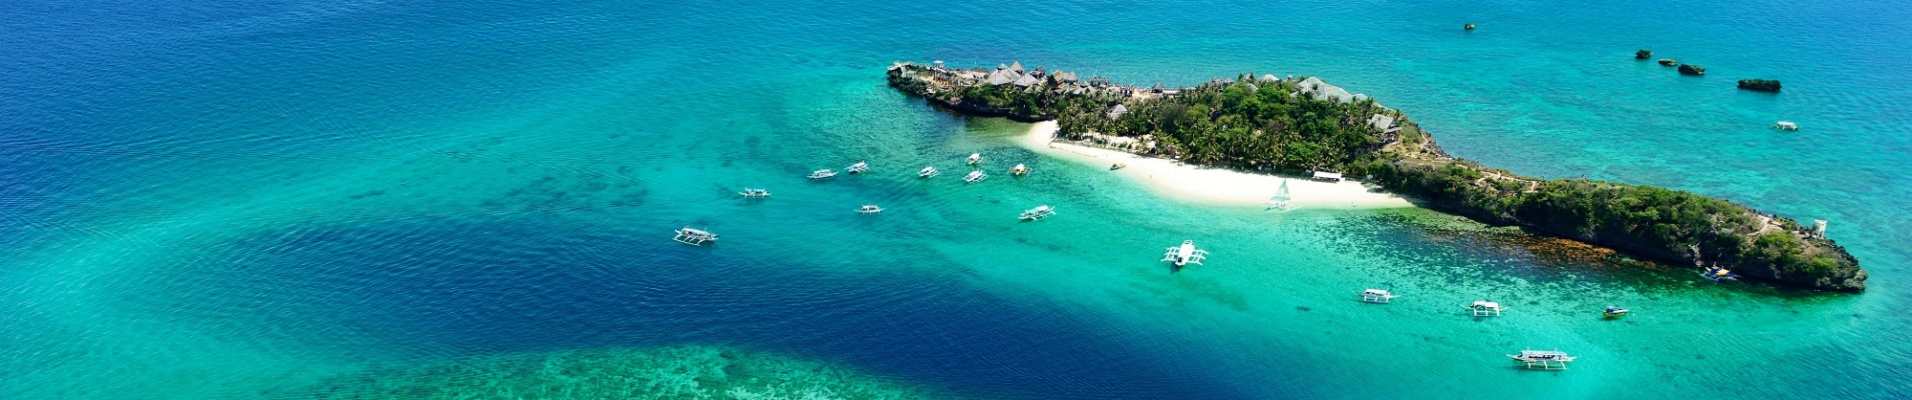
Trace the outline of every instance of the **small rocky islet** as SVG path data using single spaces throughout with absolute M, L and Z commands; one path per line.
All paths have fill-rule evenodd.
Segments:
M 1761 213 L 1740 204 L 1678 190 L 1585 179 L 1538 179 L 1451 156 L 1435 145 L 1434 138 L 1402 113 L 1318 79 L 1245 74 L 1182 88 L 1128 86 L 1064 71 L 1025 70 L 1020 63 L 986 68 L 952 68 L 936 63 L 897 62 L 886 69 L 890 86 L 923 98 L 933 104 L 971 116 L 1002 117 L 1025 122 L 1057 120 L 1060 139 L 1090 141 L 1120 137 L 1140 142 L 1126 151 L 1198 164 L 1261 172 L 1302 174 L 1325 170 L 1370 177 L 1369 182 L 1403 195 L 1415 197 L 1425 206 L 1494 225 L 1518 226 L 1663 262 L 1729 268 L 1746 278 L 1791 287 L 1852 292 L 1864 291 L 1867 274 L 1855 257 L 1824 235 L 1822 223 L 1809 228 L 1784 217 Z

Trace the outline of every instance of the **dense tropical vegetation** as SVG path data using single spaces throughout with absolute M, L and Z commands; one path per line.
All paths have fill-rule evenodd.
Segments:
M 1523 176 L 1447 156 L 1420 127 L 1402 114 L 1363 97 L 1327 95 L 1318 80 L 1256 79 L 1251 73 L 1165 94 L 1135 88 L 1084 90 L 1085 85 L 1051 80 L 1032 86 L 973 84 L 934 94 L 918 78 L 891 71 L 892 85 L 955 109 L 1027 120 L 1056 119 L 1062 139 L 1108 146 L 1195 163 L 1274 173 L 1303 173 L 1320 170 L 1344 172 L 1422 201 L 1426 205 L 1494 224 L 1517 225 L 1669 262 L 1722 265 L 1750 278 L 1807 287 L 1854 291 L 1863 290 L 1866 274 L 1843 248 L 1785 218 L 1761 214 L 1738 204 L 1681 191 L 1582 179 L 1545 180 Z

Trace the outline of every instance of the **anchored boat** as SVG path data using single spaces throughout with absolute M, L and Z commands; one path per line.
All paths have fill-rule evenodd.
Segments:
M 880 213 L 883 209 L 876 205 L 864 205 L 859 208 L 857 212 L 863 214 L 873 214 Z
M 1778 121 L 1773 127 L 1777 129 L 1788 131 L 1796 131 L 1800 128 L 1797 124 L 1789 121 Z
M 1012 168 L 1008 171 L 1014 176 L 1022 176 L 1026 175 L 1030 172 L 1029 168 L 1024 165 L 1026 164 L 1018 164 Z
M 1126 167 L 1127 165 L 1123 163 L 1115 163 L 1110 166 L 1109 170 L 1118 170 Z
M 932 166 L 927 166 L 919 171 L 919 178 L 926 178 L 933 177 L 939 174 L 939 171 Z
M 814 172 L 808 175 L 808 179 L 824 179 L 833 177 L 837 175 L 837 173 L 830 169 L 821 169 Z
M 859 174 L 868 171 L 868 166 L 866 161 L 860 161 L 846 168 L 846 172 L 853 174 Z
M 1574 361 L 1577 357 L 1571 356 L 1564 352 L 1540 350 L 1522 350 L 1520 354 L 1511 354 L 1507 355 L 1516 362 L 1524 363 L 1528 369 L 1562 370 L 1568 369 L 1566 363 Z
M 1174 266 L 1178 268 L 1190 263 L 1201 265 L 1208 253 L 1208 251 L 1197 249 L 1192 240 L 1185 240 L 1180 246 L 1167 248 L 1164 257 L 1161 261 L 1172 261 Z
M 1393 298 L 1398 296 L 1391 294 L 1389 290 L 1369 288 L 1359 293 L 1363 302 L 1370 303 L 1385 304 L 1390 303 Z
M 740 193 L 743 197 L 752 198 L 765 198 L 770 197 L 771 193 L 764 189 L 758 189 L 746 188 Z
M 1630 310 L 1609 305 L 1603 309 L 1602 313 L 1605 318 L 1618 318 L 1624 316 L 1630 312 Z
M 683 228 L 675 230 L 676 236 L 673 240 L 683 243 L 693 245 L 700 245 L 709 242 L 713 242 L 718 239 L 718 235 L 704 230 L 695 229 L 687 226 Z
M 1731 272 L 1732 271 L 1716 265 L 1699 274 L 1704 278 L 1714 282 L 1727 281 L 1736 281 L 1740 276 Z
M 1477 317 L 1498 317 L 1507 308 L 1496 302 L 1482 300 L 1478 300 L 1463 308 L 1469 309 L 1472 316 Z
M 983 161 L 983 157 L 978 153 L 973 153 L 966 158 L 966 162 L 971 165 L 975 165 L 979 164 Z
M 973 183 L 981 181 L 988 178 L 988 176 L 980 171 L 972 171 L 963 178 L 967 183 Z
M 1043 205 L 1036 208 L 1024 211 L 1019 217 L 1020 220 L 1027 221 L 1033 221 L 1042 219 L 1055 214 L 1054 208 L 1047 205 Z
M 1287 180 L 1284 179 L 1281 185 L 1274 196 L 1272 196 L 1268 202 L 1267 210 L 1287 211 L 1292 208 L 1291 201 L 1292 200 Z

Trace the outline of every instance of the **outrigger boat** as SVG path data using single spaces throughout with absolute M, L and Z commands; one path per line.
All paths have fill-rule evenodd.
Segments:
M 1180 246 L 1167 248 L 1164 257 L 1161 261 L 1172 261 L 1175 267 L 1179 268 L 1191 263 L 1201 265 L 1208 253 L 1207 251 L 1198 249 L 1195 245 L 1192 240 L 1185 240 Z
M 858 209 L 857 213 L 868 214 L 873 214 L 880 213 L 883 209 L 876 205 L 863 205 Z
M 1722 267 L 1716 265 L 1699 274 L 1704 278 L 1714 282 L 1727 281 L 1736 281 L 1741 276 L 1731 273 L 1731 271 Z
M 1292 198 L 1288 186 L 1288 182 L 1284 179 L 1281 185 L 1274 196 L 1272 196 L 1268 202 L 1267 210 L 1287 211 L 1294 207 L 1291 204 Z
M 1368 303 L 1387 304 L 1394 298 L 1398 296 L 1391 294 L 1389 290 L 1369 288 L 1359 293 L 1361 297 L 1361 301 Z
M 1042 219 L 1055 214 L 1054 208 L 1047 205 L 1043 205 L 1033 209 L 1027 210 L 1020 214 L 1019 219 L 1025 221 L 1033 221 Z
M 1126 167 L 1127 165 L 1123 163 L 1113 163 L 1109 168 L 1109 170 L 1118 170 Z
M 764 189 L 758 189 L 746 188 L 740 193 L 743 197 L 754 198 L 765 198 L 770 197 L 771 193 Z
M 936 176 L 940 173 L 932 166 L 927 166 L 919 171 L 919 178 L 928 178 Z
M 1008 171 L 1014 176 L 1023 176 L 1028 174 L 1031 170 L 1024 164 L 1018 164 L 1012 168 Z
M 1478 300 L 1463 308 L 1469 309 L 1472 316 L 1477 317 L 1496 317 L 1501 316 L 1501 312 L 1507 308 L 1496 302 L 1482 300 Z
M 678 242 L 693 245 L 700 245 L 709 242 L 713 242 L 718 239 L 718 235 L 704 230 L 695 229 L 687 226 L 683 228 L 675 230 L 676 236 L 674 240 Z
M 1624 316 L 1630 312 L 1630 310 L 1609 305 L 1604 308 L 1602 312 L 1603 316 L 1607 318 L 1618 318 Z
M 1800 128 L 1797 124 L 1789 121 L 1778 121 L 1774 126 L 1774 128 L 1787 131 L 1796 131 Z
M 966 158 L 967 164 L 974 165 L 979 164 L 983 161 L 983 157 L 978 153 L 973 153 Z
M 1578 357 L 1571 356 L 1564 352 L 1539 350 L 1522 350 L 1520 354 L 1511 354 L 1507 355 L 1516 362 L 1524 363 L 1528 369 L 1560 370 L 1567 369 L 1567 363 L 1575 360 Z
M 814 172 L 808 175 L 808 179 L 821 179 L 830 178 L 835 176 L 838 174 L 834 171 L 829 169 L 821 169 Z
M 846 168 L 846 172 L 853 174 L 859 174 L 868 171 L 868 166 L 866 161 L 860 161 Z
M 973 183 L 981 181 L 986 179 L 989 177 L 981 171 L 972 171 L 963 178 L 967 183 Z

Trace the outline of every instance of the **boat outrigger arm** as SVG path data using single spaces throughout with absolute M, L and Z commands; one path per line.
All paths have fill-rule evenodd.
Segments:
M 1176 266 L 1181 266 L 1191 263 L 1203 266 L 1202 262 L 1208 254 L 1208 251 L 1197 249 L 1191 239 L 1179 246 L 1173 247 L 1168 247 L 1165 252 L 1164 257 L 1161 261 L 1173 261 Z

